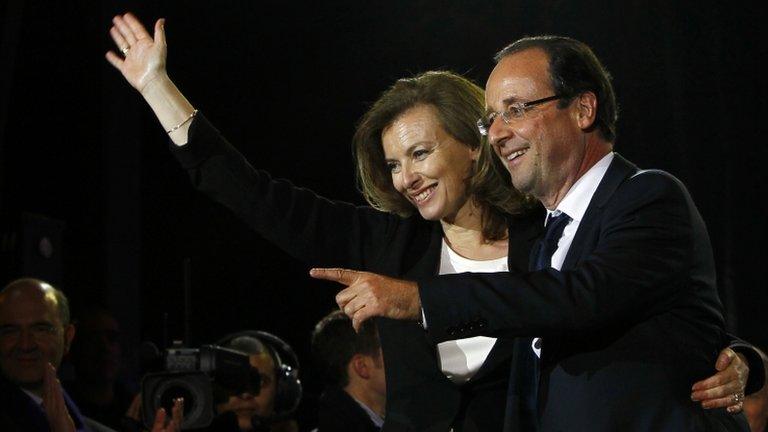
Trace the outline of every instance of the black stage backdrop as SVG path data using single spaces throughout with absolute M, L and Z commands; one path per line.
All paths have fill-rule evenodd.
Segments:
M 459 71 L 483 86 L 496 51 L 520 36 L 551 33 L 575 37 L 591 45 L 613 75 L 621 110 L 617 150 L 643 167 L 666 169 L 686 182 L 708 225 L 715 250 L 721 292 L 731 331 L 765 348 L 768 344 L 765 315 L 768 299 L 764 278 L 767 218 L 765 166 L 766 82 L 761 64 L 766 58 L 765 16 L 751 3 L 708 1 L 453 1 L 323 2 L 243 1 L 76 1 L 56 2 L 5 0 L 0 38 L 0 201 L 4 235 L 17 228 L 20 213 L 32 213 L 63 222 L 63 245 L 55 245 L 63 258 L 60 274 L 51 277 L 71 296 L 74 306 L 94 300 L 111 306 L 124 328 L 126 342 L 133 347 L 141 340 L 182 339 L 184 316 L 188 312 L 192 345 L 209 342 L 232 330 L 265 329 L 286 338 L 307 361 L 310 329 L 317 320 L 334 307 L 335 286 L 310 280 L 306 267 L 263 240 L 221 208 L 192 190 L 184 173 L 168 153 L 166 136 L 141 98 L 102 57 L 112 47 L 108 32 L 112 15 L 131 9 L 149 26 L 157 17 L 166 17 L 170 75 L 195 106 L 207 115 L 254 165 L 327 196 L 363 204 L 355 188 L 350 140 L 356 121 L 379 94 L 396 79 L 434 68 Z M 1 281 L 20 274 L 21 258 L 11 250 L 15 268 Z M 310 397 L 318 385 L 305 361 Z M 185 310 L 184 281 L 189 281 L 191 295 Z

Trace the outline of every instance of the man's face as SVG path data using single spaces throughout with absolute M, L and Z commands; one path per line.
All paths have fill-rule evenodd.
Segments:
M 62 358 L 67 350 L 74 334 L 74 327 L 62 325 L 55 298 L 52 292 L 47 292 L 31 287 L 4 293 L 0 298 L 0 371 L 6 378 L 24 388 L 37 391 L 42 384 L 46 364 L 50 363 L 58 369 Z
M 78 379 L 84 379 L 90 382 L 114 382 L 117 378 L 120 368 L 122 351 L 120 343 L 120 329 L 116 320 L 106 312 L 96 311 L 79 321 L 77 325 L 77 337 L 74 341 L 70 358 L 76 370 Z
M 511 175 L 513 184 L 518 190 L 532 195 L 547 203 L 546 198 L 560 194 L 579 171 L 579 165 L 584 155 L 583 135 L 578 123 L 578 103 L 572 102 L 561 110 L 557 105 L 559 101 L 555 100 L 532 107 L 522 118 L 512 120 L 508 124 L 498 115 L 489 129 L 489 141 Z M 547 55 L 541 49 L 527 49 L 503 58 L 492 71 L 486 86 L 486 108 L 490 111 L 502 112 L 515 103 L 532 101 L 555 95 L 549 76 Z
M 247 391 L 237 395 L 230 396 L 226 403 L 218 405 L 218 412 L 225 412 L 232 411 L 237 415 L 238 423 L 242 426 L 246 425 L 250 427 L 251 417 L 255 416 L 264 417 L 270 417 L 274 412 L 274 402 L 276 391 L 275 363 L 270 355 L 266 353 L 250 355 L 250 365 L 260 370 L 261 386 L 260 390 L 257 395 Z

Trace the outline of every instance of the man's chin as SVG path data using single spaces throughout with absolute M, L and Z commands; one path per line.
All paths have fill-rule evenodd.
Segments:
M 240 417 L 252 417 L 256 415 L 257 415 L 257 411 L 254 409 L 236 409 L 237 410 L 234 410 L 235 414 Z
M 12 381 L 23 381 L 36 378 L 42 380 L 45 371 L 44 366 L 40 361 L 5 361 L 0 367 L 0 373 L 4 377 Z
M 529 178 L 524 178 L 520 176 L 511 175 L 511 179 L 513 187 L 518 191 L 524 194 L 528 195 L 532 194 L 533 188 L 533 181 Z
M 43 381 L 42 377 L 15 377 L 10 380 L 21 388 L 30 391 L 35 392 L 43 388 Z

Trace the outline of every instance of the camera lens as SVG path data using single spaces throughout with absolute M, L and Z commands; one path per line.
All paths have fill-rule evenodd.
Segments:
M 159 406 L 163 407 L 168 413 L 172 413 L 173 401 L 178 398 L 184 398 L 184 416 L 187 417 L 190 411 L 191 412 L 196 401 L 193 396 L 192 392 L 187 388 L 178 386 L 165 389 L 160 396 L 160 401 Z
M 165 407 L 166 412 L 170 414 L 173 404 L 173 400 L 180 397 L 184 398 L 184 425 L 189 421 L 196 421 L 201 417 L 204 403 L 210 396 L 203 392 L 211 389 L 197 385 L 195 381 L 190 381 L 188 377 L 184 378 L 178 377 L 169 379 L 161 383 L 156 390 L 155 394 L 154 407 Z

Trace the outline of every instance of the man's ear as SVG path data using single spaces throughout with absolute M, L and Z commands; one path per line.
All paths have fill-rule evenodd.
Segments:
M 73 324 L 68 324 L 64 329 L 64 354 L 68 353 L 70 349 L 72 341 L 75 337 L 76 329 Z
M 593 127 L 595 123 L 597 114 L 597 104 L 598 104 L 596 95 L 593 92 L 589 91 L 581 94 L 576 98 L 577 122 L 578 126 L 584 131 Z
M 354 373 L 358 376 L 363 379 L 369 379 L 371 375 L 368 362 L 369 360 L 368 356 L 360 354 L 355 354 L 350 361 L 351 368 Z

